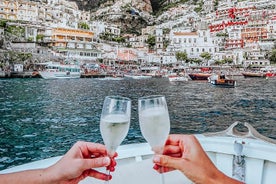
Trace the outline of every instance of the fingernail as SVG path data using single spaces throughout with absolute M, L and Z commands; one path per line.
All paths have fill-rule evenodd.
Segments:
M 160 163 L 160 158 L 161 160 L 160 156 L 156 155 L 155 157 L 154 155 L 153 161 L 156 163 Z
M 105 157 L 103 160 L 103 164 L 105 165 L 109 165 L 110 163 L 110 158 L 109 157 Z

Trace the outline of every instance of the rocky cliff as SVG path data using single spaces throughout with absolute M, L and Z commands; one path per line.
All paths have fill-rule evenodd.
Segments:
M 123 0 L 109 1 L 111 0 L 103 2 L 104 1 L 99 1 L 99 7 L 95 7 L 90 9 L 91 13 L 92 11 L 91 18 L 93 20 L 99 20 L 109 22 L 118 25 L 121 29 L 122 33 L 126 33 L 141 34 L 141 28 L 154 24 L 154 20 L 152 16 L 152 9 L 150 0 Z M 79 9 L 82 9 L 82 7 L 85 3 L 87 9 L 88 5 L 87 4 L 89 1 L 78 0 Z
M 113 4 L 118 1 L 112 0 L 69 0 L 76 2 L 81 10 L 94 10 L 104 5 Z M 133 3 L 133 5 L 140 4 L 142 9 L 146 10 L 144 11 L 154 12 L 158 11 L 160 7 L 163 3 L 168 1 L 169 0 L 164 1 L 156 0 L 130 0 L 131 3 Z

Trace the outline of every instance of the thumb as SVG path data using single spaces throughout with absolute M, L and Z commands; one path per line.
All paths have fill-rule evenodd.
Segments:
M 174 169 L 181 170 L 181 165 L 183 168 L 183 159 L 181 158 L 177 158 L 164 155 L 155 155 L 153 159 L 153 162 L 158 165 L 165 167 L 173 168 Z

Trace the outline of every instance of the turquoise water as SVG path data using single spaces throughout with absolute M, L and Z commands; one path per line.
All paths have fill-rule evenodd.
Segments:
M 99 118 L 104 97 L 108 95 L 122 95 L 132 99 L 132 116 L 130 130 L 123 144 L 145 142 L 140 132 L 137 111 L 137 103 L 138 97 L 155 94 L 165 95 L 167 100 L 171 122 L 171 133 L 199 133 L 220 131 L 225 129 L 235 121 L 249 122 L 262 134 L 276 140 L 276 78 L 270 79 L 246 79 L 237 77 L 237 88 L 219 88 L 211 85 L 206 82 L 189 81 L 184 83 L 171 83 L 166 79 L 129 80 L 113 81 L 87 78 L 83 79 L 50 80 L 36 79 L 0 79 L 0 170 L 28 162 L 64 154 L 77 140 L 82 140 L 102 143 L 99 128 Z

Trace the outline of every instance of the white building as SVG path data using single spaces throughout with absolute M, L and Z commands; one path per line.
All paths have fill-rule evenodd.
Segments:
M 155 42 L 156 40 L 156 51 L 157 53 L 161 53 L 163 50 L 163 32 L 162 28 L 157 28 L 155 34 L 156 38 Z
M 37 21 L 38 11 L 37 3 L 35 2 L 29 2 L 25 1 L 27 2 L 21 1 L 23 2 L 19 2 L 18 5 L 17 16 L 17 20 L 21 20 L 26 21 L 35 22 Z
M 171 46 L 174 47 L 176 52 L 178 51 L 187 53 L 188 58 L 199 58 L 201 53 L 206 52 L 210 53 L 212 57 L 215 53 L 219 51 L 219 50 L 218 46 L 214 44 L 213 38 L 211 37 L 210 32 L 209 30 L 200 30 L 192 32 L 193 31 L 176 30 L 172 30 L 171 35 Z
M 177 63 L 177 58 L 176 60 L 175 54 L 169 53 L 163 53 L 160 59 L 160 63 L 163 64 L 173 64 Z

